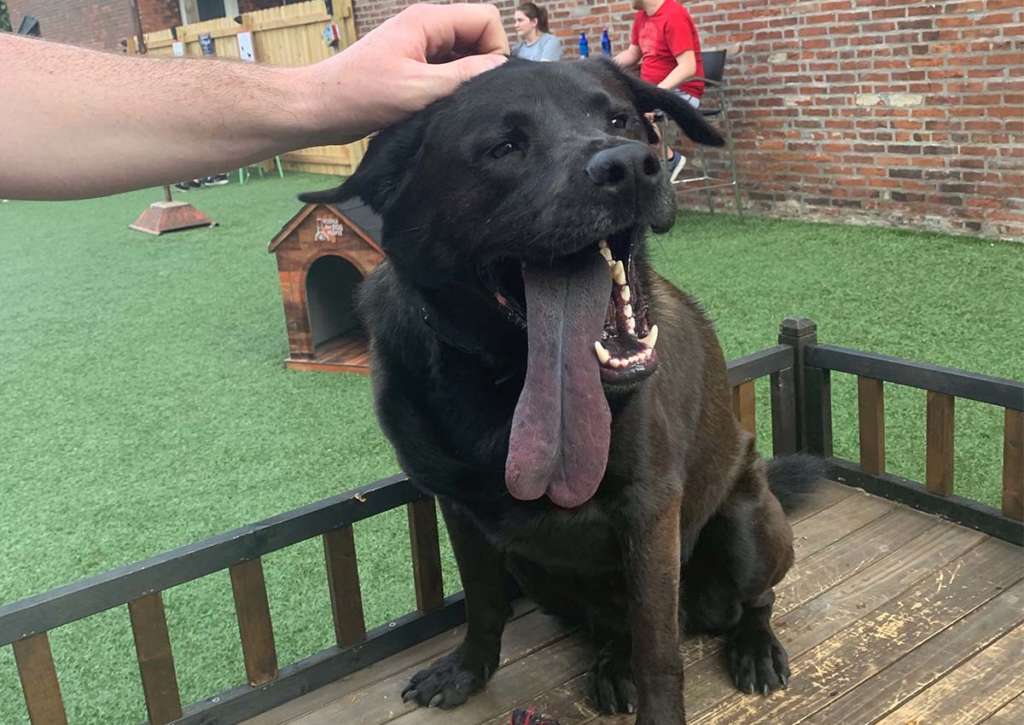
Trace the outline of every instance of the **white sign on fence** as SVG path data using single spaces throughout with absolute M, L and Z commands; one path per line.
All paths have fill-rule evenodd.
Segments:
M 244 31 L 237 34 L 240 57 L 241 61 L 251 62 L 255 62 L 255 56 L 253 40 L 253 33 L 250 31 Z

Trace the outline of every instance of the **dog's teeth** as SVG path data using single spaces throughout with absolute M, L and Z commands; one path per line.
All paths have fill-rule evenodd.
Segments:
M 616 260 L 612 268 L 613 279 L 617 285 L 623 286 L 627 284 L 624 265 L 621 260 Z
M 618 358 L 610 358 L 609 365 L 614 368 L 620 368 L 624 366 L 624 361 Z
M 626 320 L 626 324 L 627 332 L 632 335 L 635 335 L 636 331 L 636 323 L 634 318 L 628 317 Z
M 623 313 L 627 319 L 633 317 L 633 310 L 631 304 L 625 304 L 623 308 Z
M 655 347 L 658 337 L 658 326 L 653 324 L 648 335 L 640 340 L 645 346 L 651 349 Z
M 595 351 L 600 363 L 606 366 L 611 358 L 609 351 L 604 347 L 600 341 L 595 341 L 594 346 Z
M 606 247 L 599 249 L 601 256 L 605 259 L 609 266 L 613 266 L 613 259 L 611 251 Z
M 620 294 L 621 300 L 625 303 L 629 303 L 631 299 L 631 293 L 628 285 L 621 285 Z

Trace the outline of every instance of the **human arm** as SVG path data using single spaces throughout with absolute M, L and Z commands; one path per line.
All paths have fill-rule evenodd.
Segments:
M 351 142 L 400 119 L 450 93 L 463 81 L 504 61 L 509 48 L 498 11 L 491 5 L 466 4 L 443 6 L 416 5 L 395 16 L 339 54 L 311 66 L 288 68 L 203 59 L 162 59 L 115 55 L 0 33 L 0 64 L 4 77 L 4 102 L 0 107 L 0 126 L 4 131 L 4 143 L 0 145 L 0 198 L 33 199 L 69 199 L 103 195 L 225 171 L 297 148 Z
M 657 85 L 661 88 L 671 90 L 676 88 L 686 80 L 694 75 L 696 71 L 696 57 L 694 51 L 688 50 L 676 56 L 677 66 Z
M 628 48 L 615 55 L 613 61 L 623 69 L 630 69 L 637 65 L 641 59 L 641 52 L 638 44 L 631 44 Z

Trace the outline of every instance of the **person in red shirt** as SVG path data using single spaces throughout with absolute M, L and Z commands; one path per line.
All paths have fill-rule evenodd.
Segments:
M 676 92 L 695 107 L 699 107 L 705 84 L 696 78 L 704 77 L 699 35 L 688 11 L 674 0 L 632 0 L 637 11 L 632 29 L 630 47 L 615 56 L 614 61 L 621 67 L 628 69 L 640 64 L 640 76 L 645 81 Z M 667 159 L 671 174 L 671 181 L 675 182 L 685 165 L 686 159 L 678 150 L 670 148 L 671 154 Z

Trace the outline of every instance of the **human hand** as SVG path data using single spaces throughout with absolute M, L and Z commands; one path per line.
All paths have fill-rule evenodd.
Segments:
M 497 7 L 485 4 L 422 5 L 407 8 L 334 57 L 299 70 L 311 94 L 308 106 L 317 143 L 345 143 L 353 141 L 402 119 L 432 102 L 453 92 L 461 83 L 482 72 L 495 68 L 507 60 L 509 46 Z

